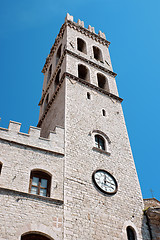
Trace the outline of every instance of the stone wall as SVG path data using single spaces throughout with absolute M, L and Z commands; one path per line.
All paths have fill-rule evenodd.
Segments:
M 10 122 L 8 129 L 0 128 L 0 161 L 2 165 L 0 179 L 1 225 L 0 239 L 15 240 L 20 239 L 21 235 L 32 230 L 48 234 L 55 240 L 61 240 L 63 231 L 62 227 L 63 217 L 63 173 L 64 151 L 64 129 L 60 128 L 56 128 L 56 133 L 50 133 L 50 139 L 44 139 L 40 137 L 40 129 L 30 127 L 29 134 L 20 133 L 20 124 L 15 122 Z M 29 191 L 30 175 L 32 170 L 40 170 L 47 173 L 51 176 L 51 182 L 50 197 L 46 197 L 30 194 Z
M 65 218 L 64 227 L 64 238 L 68 240 L 75 240 L 92 239 L 96 240 L 103 239 L 127 239 L 126 230 L 125 226 L 133 224 L 138 239 L 150 239 L 147 230 L 145 233 L 146 225 L 146 220 L 143 214 L 143 202 L 140 188 L 134 163 L 124 119 L 120 102 L 117 101 L 97 91 L 88 88 L 80 83 L 67 80 L 66 119 L 66 136 L 65 140 L 66 144 L 65 176 L 64 195 L 64 214 Z M 114 195 L 103 195 L 96 190 L 92 182 L 92 173 L 97 169 L 104 169 L 112 174 L 116 179 L 118 183 L 118 192 Z M 93 149 L 94 145 L 93 130 L 100 130 L 107 135 L 110 140 L 110 155 L 97 151 Z M 102 116 L 102 108 L 107 112 L 106 116 Z M 91 93 L 91 99 L 87 99 L 87 92 Z
M 157 199 L 153 198 L 149 199 L 144 199 L 145 210 L 145 214 L 147 217 L 149 229 L 150 231 L 151 239 L 156 240 L 160 239 L 160 208 L 160 203 Z

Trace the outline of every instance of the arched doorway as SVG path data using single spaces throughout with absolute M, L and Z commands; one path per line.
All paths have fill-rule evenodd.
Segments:
M 26 234 L 22 236 L 21 235 L 21 240 L 50 240 L 52 239 L 38 233 L 29 233 L 27 234 Z

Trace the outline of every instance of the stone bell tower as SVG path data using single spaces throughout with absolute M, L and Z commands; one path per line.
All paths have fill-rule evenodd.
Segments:
M 150 239 L 146 227 L 145 220 L 143 216 L 143 201 L 125 123 L 121 103 L 123 99 L 119 97 L 115 79 L 116 75 L 113 71 L 108 48 L 110 44 L 106 39 L 105 34 L 100 31 L 96 34 L 93 27 L 89 25 L 88 29 L 84 27 L 84 22 L 79 20 L 76 24 L 68 13 L 65 22 L 62 26 L 43 68 L 44 78 L 42 97 L 40 101 L 40 113 L 38 127 L 41 127 L 41 137 L 48 137 L 50 131 L 53 131 L 56 125 L 65 128 L 65 159 L 63 165 L 63 175 L 64 179 L 63 188 L 64 205 L 63 228 L 63 236 L 65 240 L 93 240 L 106 239 L 110 240 L 129 239 Z

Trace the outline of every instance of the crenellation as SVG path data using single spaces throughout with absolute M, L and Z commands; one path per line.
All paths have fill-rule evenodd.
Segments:
M 8 130 L 11 131 L 15 132 L 19 132 L 21 127 L 21 123 L 17 122 L 11 121 L 9 123 Z
M 79 19 L 78 18 L 77 24 L 81 26 L 82 27 L 84 27 L 84 22 Z
M 39 138 L 40 137 L 40 133 L 41 129 L 37 127 L 30 126 L 29 129 L 28 134 L 32 137 Z
M 65 20 L 66 22 L 68 20 L 73 22 L 73 16 L 68 13 L 67 14 Z
M 117 74 L 113 72 L 108 47 L 110 43 L 106 39 L 105 34 L 100 31 L 96 34 L 94 28 L 89 25 L 88 29 L 84 27 L 84 22 L 79 19 L 77 23 L 73 22 L 73 16 L 67 13 L 67 15 L 43 68 L 44 79 L 40 108 L 38 127 L 30 126 L 28 133 L 21 132 L 21 123 L 10 121 L 8 128 L 0 128 L 0 188 L 2 229 L 0 235 L 3 239 L 12 240 L 27 240 L 40 239 L 47 240 L 51 239 L 58 240 L 92 240 L 107 239 L 111 240 L 128 239 L 128 226 L 130 231 L 131 238 L 135 240 L 150 240 L 148 229 L 141 192 L 124 119 L 121 103 L 123 99 L 119 97 L 115 78 Z
M 41 129 L 37 127 L 30 126 L 28 133 L 24 133 L 20 132 L 21 123 L 10 121 L 8 129 L 6 128 L 1 128 L 0 126 L 0 138 L 6 141 L 13 142 L 17 143 L 18 144 L 41 149 L 59 153 L 60 154 L 64 154 L 64 129 L 61 127 L 56 126 L 54 132 L 50 132 L 48 138 L 42 138 L 40 135 Z
M 88 27 L 88 30 L 94 33 L 95 33 L 95 30 L 93 26 L 92 28 L 90 24 Z
M 106 39 L 105 33 L 102 33 L 99 29 L 98 35 L 103 38 Z

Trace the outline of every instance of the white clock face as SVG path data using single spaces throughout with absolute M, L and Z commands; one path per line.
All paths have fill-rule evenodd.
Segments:
M 95 185 L 101 192 L 109 194 L 113 194 L 116 193 L 117 189 L 117 183 L 115 179 L 111 174 L 104 170 L 98 170 L 94 172 L 92 177 L 93 179 L 93 181 Z

